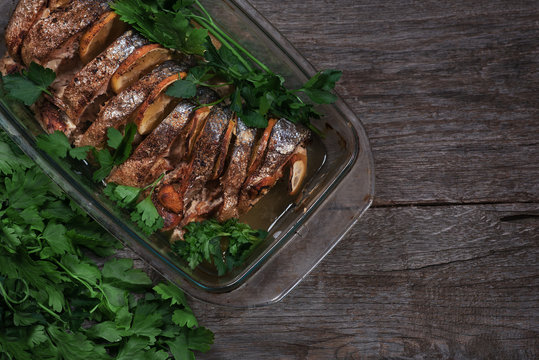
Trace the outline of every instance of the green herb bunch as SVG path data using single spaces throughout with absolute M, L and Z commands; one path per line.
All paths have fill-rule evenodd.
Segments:
M 285 79 L 271 70 L 218 26 L 210 14 L 198 0 L 155 1 L 135 0 L 117 0 L 111 5 L 115 12 L 119 14 L 122 20 L 130 24 L 144 36 L 150 40 L 159 43 L 168 48 L 203 57 L 199 65 L 191 69 L 187 77 L 174 83 L 167 91 L 169 95 L 184 98 L 195 97 L 197 85 L 210 86 L 226 86 L 233 85 L 234 90 L 229 97 L 231 107 L 247 126 L 261 128 L 266 127 L 269 116 L 284 117 L 293 122 L 304 124 L 316 131 L 310 122 L 310 118 L 320 118 L 320 113 L 315 110 L 315 105 L 333 103 L 337 97 L 331 92 L 343 73 L 336 70 L 325 70 L 318 73 L 298 89 L 286 89 Z M 218 50 L 211 42 L 210 33 L 221 45 Z M 222 85 L 214 85 L 210 83 L 214 78 L 219 79 Z M 304 101 L 304 94 L 311 102 Z M 202 28 L 195 28 L 194 24 L 198 24 Z
M 46 359 L 84 360 L 91 359 L 161 360 L 170 359 L 194 359 L 194 351 L 207 351 L 213 341 L 213 333 L 199 326 L 182 292 L 172 284 L 162 283 L 155 286 L 145 273 L 134 268 L 131 259 L 108 259 L 101 268 L 91 258 L 106 257 L 113 254 L 121 245 L 91 219 L 75 204 L 28 158 L 9 140 L 4 132 L 0 132 L 0 358 L 21 360 Z
M 202 222 L 192 222 L 185 226 L 186 232 L 184 236 L 184 241 L 177 241 L 173 245 L 171 250 L 187 260 L 192 270 L 204 261 L 211 263 L 217 268 L 219 277 L 223 275 L 245 261 L 254 248 L 267 236 L 267 232 L 260 230 L 254 230 L 246 224 L 238 222 L 237 219 L 231 219 L 221 224 L 213 218 Z

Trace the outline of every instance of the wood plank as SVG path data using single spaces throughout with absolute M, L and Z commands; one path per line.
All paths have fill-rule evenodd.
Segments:
M 374 151 L 377 187 L 376 204 L 526 202 L 539 200 L 539 96 L 539 8 L 536 1 L 513 1 L 509 4 L 504 0 L 454 1 L 449 2 L 341 0 L 290 0 L 282 7 L 268 0 L 252 0 L 253 5 L 265 16 L 318 68 L 336 68 L 344 70 L 343 80 L 338 86 L 339 92 L 365 124 Z
M 204 359 L 372 359 L 385 358 L 418 359 L 536 359 L 539 346 L 539 204 L 517 205 L 497 205 L 449 206 L 431 206 L 370 209 L 362 222 L 322 263 L 305 281 L 280 303 L 267 307 L 243 310 L 229 309 L 192 301 L 192 307 L 200 322 L 216 333 L 216 343 L 209 353 L 198 357 Z

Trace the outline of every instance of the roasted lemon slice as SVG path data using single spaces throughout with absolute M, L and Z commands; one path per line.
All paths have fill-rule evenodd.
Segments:
M 117 94 L 136 82 L 139 78 L 147 73 L 156 66 L 168 60 L 172 59 L 172 55 L 171 51 L 157 44 L 150 44 L 138 49 L 134 52 L 122 63 L 113 76 L 111 80 L 111 89 Z
M 185 78 L 187 74 L 185 72 L 181 72 L 168 77 L 157 84 L 150 94 L 140 106 L 134 115 L 134 121 L 137 126 L 139 134 L 145 135 L 151 132 L 160 122 L 174 104 L 175 98 L 172 97 L 165 94 L 166 89 L 173 83 L 178 80 Z
M 85 64 L 92 60 L 103 51 L 106 47 L 127 30 L 127 24 L 121 21 L 118 15 L 112 11 L 105 13 L 85 32 L 80 41 L 79 54 L 82 61 Z

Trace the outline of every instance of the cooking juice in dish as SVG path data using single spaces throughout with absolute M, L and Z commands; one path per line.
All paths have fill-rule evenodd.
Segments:
M 289 174 L 286 168 L 283 176 L 269 192 L 248 212 L 240 216 L 239 220 L 248 224 L 254 229 L 262 229 L 267 231 L 271 231 L 276 222 L 283 216 L 285 212 L 295 210 L 296 205 L 302 196 L 302 191 L 293 196 L 289 195 L 288 183 L 289 181 Z M 307 168 L 307 175 L 302 186 L 303 189 L 311 180 L 324 163 L 326 156 L 325 148 L 322 142 L 318 136 L 313 134 L 307 146 L 307 157 L 308 161 Z

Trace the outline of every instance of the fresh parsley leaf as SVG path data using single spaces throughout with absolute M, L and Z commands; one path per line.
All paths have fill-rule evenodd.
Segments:
M 178 80 L 169 87 L 166 92 L 167 95 L 179 98 L 191 98 L 195 96 L 197 91 L 196 85 L 192 82 L 187 80 Z
M 20 171 L 14 172 L 11 177 L 7 177 L 4 179 L 5 191 L 10 206 L 14 209 L 24 209 L 31 206 L 42 206 L 56 190 L 57 186 L 51 182 L 49 178 L 41 171 L 37 167 L 33 167 L 24 172 Z
M 91 327 L 86 333 L 87 336 L 91 338 L 100 338 L 112 343 L 119 342 L 125 336 L 127 336 L 127 332 L 117 327 L 117 324 L 112 321 L 106 321 L 104 322 L 98 323 Z
M 94 158 L 95 158 L 99 165 L 99 169 L 94 172 L 93 176 L 93 180 L 97 182 L 101 181 L 107 177 L 111 172 L 114 165 L 114 159 L 109 150 L 105 149 L 97 150 L 93 149 Z
M 130 156 L 132 149 L 132 143 L 137 130 L 135 123 L 129 123 L 126 127 L 123 135 L 117 130 L 113 128 L 109 128 L 107 132 L 108 139 L 107 144 L 115 151 L 112 153 L 107 149 L 96 150 L 96 149 L 92 148 L 93 153 L 96 160 L 100 166 L 99 169 L 94 172 L 93 177 L 94 181 L 99 182 L 106 178 L 110 173 L 115 165 L 120 165 Z
M 9 175 L 16 171 L 23 170 L 32 167 L 33 163 L 31 160 L 15 152 L 14 150 L 8 143 L 0 142 L 0 173 L 5 175 Z
M 48 86 L 50 86 L 55 79 L 56 75 L 52 69 L 46 68 L 32 61 L 27 70 L 24 70 L 23 73 L 27 78 L 43 89 L 46 90 Z
M 133 333 L 139 336 L 148 337 L 151 343 L 155 343 L 155 337 L 159 335 L 162 330 L 161 328 L 163 324 L 163 314 L 160 313 L 158 303 L 148 302 L 139 303 L 134 313 L 131 329 Z
M 110 5 L 122 20 L 130 24 L 137 30 L 151 41 L 159 43 L 169 48 L 176 49 L 188 54 L 202 55 L 205 49 L 205 44 L 208 34 L 207 29 L 196 29 L 190 26 L 188 17 L 190 13 L 189 7 L 193 4 L 189 1 L 178 1 L 174 2 L 173 6 L 166 6 L 165 1 L 150 4 L 140 0 L 118 0 Z
M 268 120 L 262 115 L 258 112 L 253 110 L 249 110 L 245 113 L 241 113 L 237 116 L 239 116 L 246 126 L 258 128 L 263 128 L 267 127 L 268 123 Z
M 143 287 L 150 286 L 152 283 L 149 277 L 142 271 L 138 269 L 133 269 L 133 259 L 115 259 L 109 261 L 103 266 L 102 273 L 103 277 L 109 279 L 110 284 L 115 284 L 119 283 L 126 286 L 132 286 L 140 288 Z
M 145 233 L 150 234 L 156 231 L 164 226 L 164 221 L 157 211 L 151 199 L 151 195 L 155 186 L 157 185 L 164 175 L 163 174 L 151 184 L 143 189 L 128 186 L 120 185 L 113 183 L 108 183 L 104 190 L 105 195 L 117 203 L 119 207 L 131 210 L 131 218 Z M 140 202 L 135 204 L 141 193 L 147 189 L 151 189 L 150 194 Z
M 115 128 L 111 127 L 107 129 L 107 145 L 113 149 L 117 149 L 120 145 L 123 139 L 123 136 L 121 132 Z
M 178 309 L 180 310 L 175 310 L 172 316 L 172 321 L 176 324 L 180 326 L 186 326 L 190 328 L 198 327 L 198 323 L 193 313 L 190 309 Z
M 86 285 L 90 285 L 91 287 L 95 287 L 102 280 L 102 275 L 97 266 L 88 260 L 79 258 L 76 254 L 71 253 L 62 257 L 60 262 L 64 268 L 69 270 L 72 274 L 76 276 L 76 281 L 84 281 Z
M 118 354 L 115 360 L 134 360 L 143 359 L 140 354 L 144 354 L 144 349 L 150 346 L 150 342 L 147 338 L 132 336 L 122 348 Z
M 26 77 L 32 81 L 38 86 L 46 90 L 50 85 L 56 79 L 56 75 L 53 70 L 44 67 L 32 61 L 29 65 L 28 70 L 24 70 L 23 73 Z
M 183 292 L 177 287 L 169 283 L 162 283 L 157 285 L 152 289 L 158 294 L 159 294 L 162 299 L 167 300 L 171 300 L 170 305 L 172 306 L 177 304 L 180 305 L 187 306 L 187 301 Z
M 43 237 L 51 247 L 55 254 L 62 255 L 68 252 L 72 252 L 72 245 L 70 241 L 66 236 L 66 228 L 61 224 L 57 224 L 50 221 L 47 226 L 43 232 Z
M 339 81 L 342 75 L 342 71 L 330 69 L 328 70 L 324 70 L 319 72 L 306 82 L 302 88 L 303 89 L 316 89 L 328 91 L 332 90 L 335 86 L 336 82 Z
M 189 349 L 194 350 L 205 352 L 209 350 L 214 339 L 213 333 L 209 330 L 203 327 L 197 327 L 199 328 L 187 330 L 187 345 Z
M 68 154 L 72 159 L 82 160 L 86 159 L 88 154 L 92 149 L 93 147 L 87 146 L 72 148 L 67 137 L 63 132 L 57 130 L 53 133 L 49 134 L 39 134 L 36 138 L 36 143 L 39 148 L 51 156 L 61 158 L 66 158 Z
M 267 236 L 266 232 L 259 230 L 254 230 L 248 225 L 237 221 L 237 219 L 231 219 L 223 223 L 219 223 L 215 218 L 201 222 L 193 222 L 186 225 L 185 230 L 184 241 L 177 241 L 172 246 L 172 251 L 186 260 L 192 269 L 196 268 L 201 262 L 206 261 L 213 263 L 217 270 L 220 277 L 228 271 L 241 264 L 255 247 Z M 223 244 L 227 244 L 225 250 L 223 250 Z
M 108 183 L 104 190 L 105 195 L 107 195 L 111 200 L 115 201 L 118 206 L 122 208 L 130 208 L 134 201 L 138 198 L 142 191 L 142 189 L 123 185 L 118 185 L 114 183 Z
M 114 155 L 114 164 L 119 165 L 126 161 L 131 154 L 132 148 L 132 144 L 135 136 L 137 132 L 137 126 L 133 123 L 129 123 L 125 128 L 123 137 L 117 147 L 114 147 L 115 150 Z
M 43 89 L 39 87 L 29 79 L 20 74 L 11 74 L 6 76 L 2 79 L 5 89 L 10 97 L 14 98 L 23 102 L 27 106 L 31 105 L 36 102 L 39 97 L 43 91 Z
M 51 156 L 61 158 L 65 158 L 70 150 L 71 150 L 71 146 L 67 137 L 63 132 L 57 130 L 50 134 L 41 134 L 36 137 L 36 143 L 39 148 L 44 151 Z
M 131 215 L 131 219 L 138 224 L 138 225 L 145 233 L 150 234 L 163 227 L 164 225 L 164 221 L 157 211 L 151 199 L 151 196 L 147 196 L 147 197 L 136 205 L 135 210 Z
M 342 75 L 342 71 L 332 70 L 325 70 L 318 73 L 309 80 L 300 90 L 306 93 L 313 102 L 320 104 L 329 104 L 335 102 L 337 98 L 331 91 L 335 86 L 335 83 L 339 80 Z
M 20 73 L 10 74 L 2 77 L 3 84 L 8 96 L 21 101 L 28 106 L 34 104 L 42 93 L 43 92 L 48 92 L 47 88 L 54 80 L 56 76 L 54 72 L 50 69 L 45 68 L 33 62 L 32 62 L 26 71 L 25 69 Z
M 84 160 L 87 158 L 88 154 L 92 149 L 92 147 L 90 146 L 84 146 L 80 147 L 76 147 L 69 150 L 69 154 L 71 158 L 79 160 Z
M 313 101 L 319 104 L 330 104 L 336 101 L 337 97 L 333 94 L 327 91 L 316 89 L 303 89 L 302 91 L 306 93 L 312 101 Z
M 48 326 L 47 332 L 54 344 L 56 344 L 57 349 L 60 356 L 65 359 L 80 360 L 86 360 L 90 358 L 95 359 L 108 359 L 105 349 L 102 345 L 98 345 L 92 342 L 82 333 L 73 333 L 67 332 L 56 326 Z
M 65 235 L 70 239 L 74 246 L 83 247 L 92 251 L 98 256 L 103 257 L 108 257 L 115 253 L 115 251 L 121 248 L 121 244 L 112 237 L 108 232 L 104 232 L 100 226 L 94 222 L 89 222 L 85 225 L 79 221 L 77 230 L 68 230 Z

